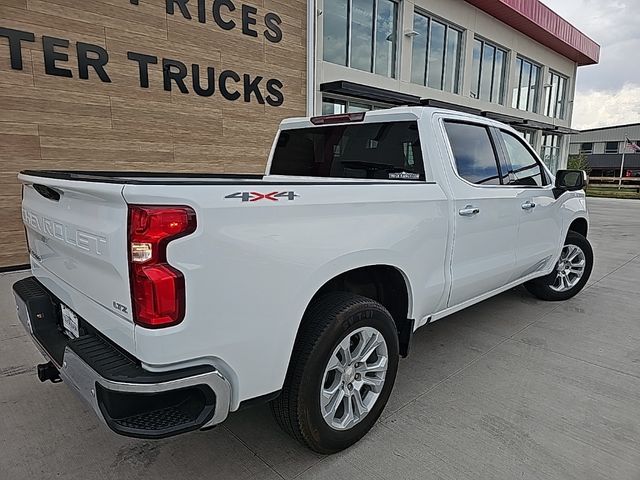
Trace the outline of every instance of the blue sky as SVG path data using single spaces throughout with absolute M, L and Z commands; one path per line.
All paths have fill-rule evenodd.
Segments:
M 640 49 L 640 0 L 541 0 L 547 5 L 602 46 L 600 65 L 579 68 L 573 123 L 574 128 L 590 128 L 616 124 L 640 122 L 640 67 L 637 60 Z

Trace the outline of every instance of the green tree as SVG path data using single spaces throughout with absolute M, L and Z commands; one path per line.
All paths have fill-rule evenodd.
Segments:
M 586 154 L 578 154 L 576 155 L 570 155 L 568 159 L 568 169 L 575 170 L 584 170 L 588 174 L 590 174 L 592 168 L 587 159 Z

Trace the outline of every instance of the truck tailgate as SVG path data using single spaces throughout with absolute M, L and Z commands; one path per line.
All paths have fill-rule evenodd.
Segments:
M 60 298 L 78 298 L 78 292 L 94 305 L 76 313 L 82 316 L 87 315 L 88 310 L 95 312 L 98 305 L 105 309 L 97 320 L 103 327 L 105 322 L 132 323 L 128 263 L 127 238 L 127 205 L 122 196 L 122 184 L 113 183 L 87 182 L 57 179 L 26 175 L 20 175 L 20 179 L 24 185 L 22 211 L 29 247 L 32 267 L 35 275 Z M 73 308 L 82 308 L 77 305 L 69 305 Z M 92 318 L 85 318 L 91 323 Z

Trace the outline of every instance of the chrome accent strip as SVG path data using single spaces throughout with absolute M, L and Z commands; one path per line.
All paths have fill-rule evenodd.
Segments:
M 139 393 L 146 394 L 163 392 L 198 385 L 206 385 L 210 387 L 216 396 L 215 414 L 202 428 L 219 424 L 226 419 L 229 411 L 231 392 L 230 384 L 216 369 L 212 372 L 161 383 L 149 384 L 140 384 L 116 382 L 103 378 L 83 361 L 77 354 L 67 347 L 64 354 L 63 363 L 60 374 L 64 381 L 73 386 L 77 394 L 90 405 L 101 420 L 105 421 L 98 405 L 95 389 L 96 383 L 109 390 L 122 392 Z

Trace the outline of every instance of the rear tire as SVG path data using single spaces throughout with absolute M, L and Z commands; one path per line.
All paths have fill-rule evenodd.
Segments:
M 543 301 L 562 301 L 570 299 L 583 289 L 590 277 L 593 266 L 593 250 L 588 240 L 579 233 L 570 231 L 567 236 L 561 256 L 553 272 L 549 275 L 528 282 L 523 286 L 532 294 Z
M 379 302 L 354 294 L 339 292 L 325 295 L 313 302 L 307 310 L 295 345 L 286 379 L 280 396 L 271 403 L 272 413 L 282 429 L 310 449 L 323 454 L 335 453 L 352 445 L 362 438 L 376 422 L 385 407 L 393 387 L 398 367 L 398 336 L 395 324 L 389 312 Z

